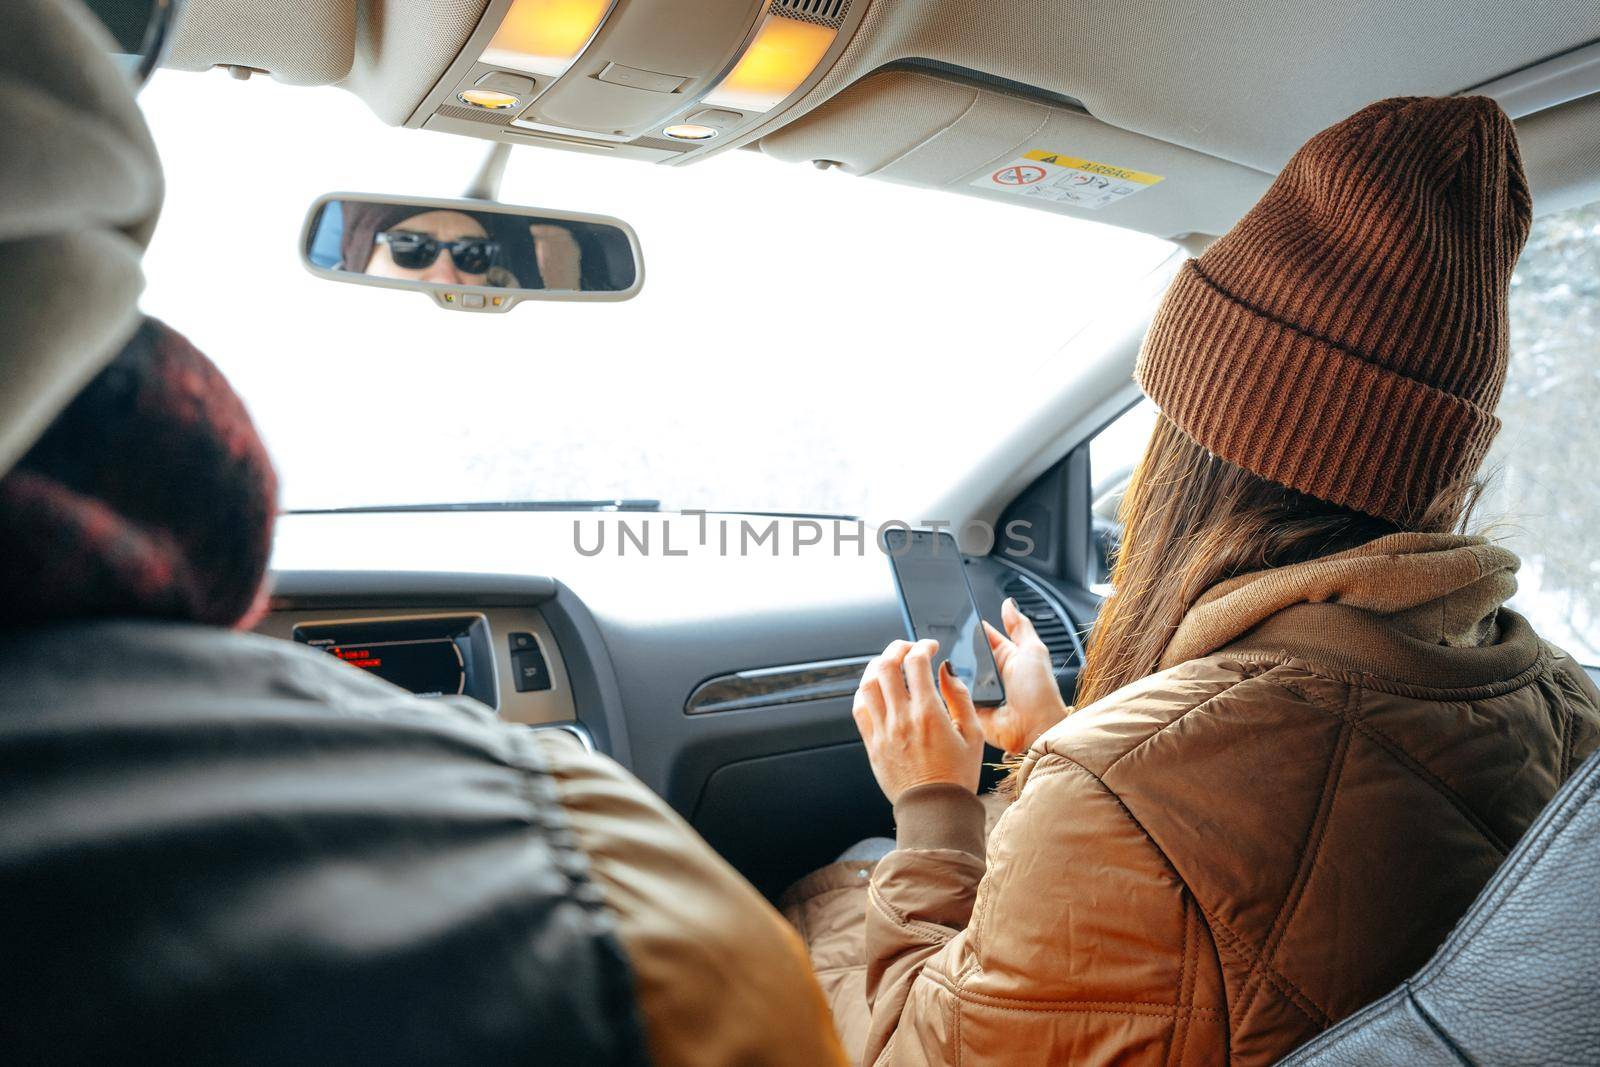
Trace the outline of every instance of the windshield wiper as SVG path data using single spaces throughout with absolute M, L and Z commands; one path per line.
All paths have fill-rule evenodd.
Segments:
M 604 499 L 481 501 L 467 502 L 345 506 L 341 507 L 288 509 L 284 514 L 350 514 L 354 513 L 515 511 L 542 512 L 581 511 L 614 512 L 660 512 L 660 500 L 609 498 Z
M 703 510 L 706 514 L 719 515 L 742 515 L 754 517 L 802 520 L 847 521 L 856 521 L 858 516 L 843 513 L 769 510 L 733 508 L 703 508 L 696 511 Z

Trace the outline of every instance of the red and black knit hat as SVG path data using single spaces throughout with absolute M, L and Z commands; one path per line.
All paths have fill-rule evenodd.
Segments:
M 1263 197 L 1228 234 L 1183 267 L 1166 296 L 1141 350 L 1136 377 L 1167 417 L 1207 450 L 1259 476 L 1322 500 L 1408 525 L 1443 491 L 1473 476 L 1500 426 L 1493 414 L 1507 366 L 1507 300 L 1511 275 L 1531 225 L 1531 202 L 1511 122 L 1495 102 L 1485 97 L 1384 99 L 1315 136 L 1297 152 Z
M 246 410 L 218 369 L 183 337 L 156 320 L 147 319 L 121 353 L 79 393 L 0 484 L 0 626 L 110 616 L 166 617 L 224 626 L 243 625 L 264 606 L 264 584 L 276 511 L 276 474 Z

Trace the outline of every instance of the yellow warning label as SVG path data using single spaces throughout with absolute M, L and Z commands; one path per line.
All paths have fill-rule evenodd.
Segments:
M 1062 154 L 1040 150 L 1026 152 L 1023 158 L 1131 182 L 1146 186 L 1155 184 L 1163 180 L 1163 176 L 1157 175 Z
M 1005 164 L 986 171 L 970 182 L 972 186 L 995 192 L 1048 201 L 1078 209 L 1095 210 L 1110 205 L 1163 181 L 1162 176 L 1046 150 L 1031 150 Z

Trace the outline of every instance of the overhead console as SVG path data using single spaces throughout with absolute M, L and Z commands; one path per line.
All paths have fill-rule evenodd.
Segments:
M 404 124 L 514 143 L 543 144 L 658 162 L 684 162 L 759 126 L 770 114 L 809 89 L 844 49 L 866 6 L 865 0 L 699 0 L 691 5 L 672 0 L 492 0 L 459 56 Z

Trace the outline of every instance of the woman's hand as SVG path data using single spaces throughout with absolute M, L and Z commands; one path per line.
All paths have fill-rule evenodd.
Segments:
M 1002 634 L 985 621 L 984 626 L 1006 693 L 1006 702 L 997 708 L 977 710 L 985 738 L 990 744 L 1008 753 L 1025 753 L 1040 735 L 1065 717 L 1067 710 L 1057 685 L 1049 651 L 1037 634 L 1030 620 L 1020 612 L 1014 598 L 1007 598 L 1002 607 L 1002 620 L 1009 635 Z
M 895 641 L 867 666 L 855 699 L 853 715 L 864 742 L 878 784 L 892 804 L 909 788 L 936 783 L 957 784 L 976 794 L 983 748 L 983 731 L 967 688 L 944 664 L 936 684 L 931 660 L 939 645 L 935 640 Z

